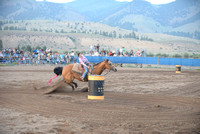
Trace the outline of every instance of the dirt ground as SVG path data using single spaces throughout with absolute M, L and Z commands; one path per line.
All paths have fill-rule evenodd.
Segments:
M 200 71 L 192 70 L 183 70 L 181 74 L 176 74 L 175 69 L 158 69 L 136 68 L 118 68 L 118 72 L 112 72 L 105 76 L 104 91 L 105 100 L 87 100 L 88 92 L 81 92 L 82 88 L 87 87 L 87 83 L 77 82 L 79 86 L 74 92 L 69 85 L 65 85 L 59 88 L 54 92 L 50 94 L 43 94 L 43 87 L 48 85 L 48 80 L 55 75 L 52 70 L 56 66 L 4 66 L 0 67 L 0 134 L 77 134 L 81 133 L 86 134 L 90 133 L 105 134 L 115 133 L 118 134 L 171 134 L 175 133 L 180 134 L 200 134 Z M 61 77 L 52 80 L 52 85 L 61 79 Z

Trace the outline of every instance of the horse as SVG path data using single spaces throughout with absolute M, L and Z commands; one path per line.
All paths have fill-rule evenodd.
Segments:
M 66 83 L 71 86 L 73 91 L 74 91 L 75 88 L 77 88 L 78 87 L 77 83 L 73 82 L 74 80 L 75 79 L 76 79 L 82 82 L 88 82 L 88 78 L 87 76 L 83 79 L 85 80 L 81 80 L 81 75 L 76 73 L 72 72 L 72 67 L 73 69 L 74 64 L 70 64 L 64 67 L 58 67 L 54 68 L 54 73 L 57 75 L 49 80 L 49 85 L 51 81 L 51 80 L 59 76 L 60 75 L 62 75 Z M 105 60 L 93 66 L 92 74 L 97 75 L 101 75 L 104 70 L 107 69 L 110 71 L 112 71 L 116 72 L 117 70 L 113 64 L 107 59 L 105 59 Z M 83 67 L 83 71 L 85 71 L 84 69 Z M 74 89 L 74 85 L 75 87 Z

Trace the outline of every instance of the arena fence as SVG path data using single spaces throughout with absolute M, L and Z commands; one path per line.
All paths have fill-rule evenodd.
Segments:
M 125 64 L 149 64 L 166 65 L 175 65 L 192 66 L 200 66 L 200 59 L 191 59 L 175 58 L 168 58 L 152 57 L 118 57 L 112 56 L 114 57 L 97 56 L 86 56 L 91 63 L 98 63 L 104 60 L 105 59 L 109 59 L 112 63 Z
M 200 59 L 193 59 L 175 58 L 169 58 L 151 57 L 126 57 L 108 56 L 86 56 L 91 63 L 98 63 L 104 60 L 105 59 L 109 59 L 112 63 L 121 64 L 147 64 L 166 65 L 174 65 L 191 66 L 200 66 Z M 13 63 L 30 64 L 34 64 L 38 63 L 43 64 L 67 64 L 71 63 L 78 62 L 78 56 L 77 56 L 70 57 L 66 59 L 58 58 L 60 57 L 49 59 L 49 60 L 45 58 L 43 59 L 38 60 L 36 56 L 36 59 L 35 57 L 31 59 L 31 58 L 24 57 L 23 59 L 10 56 L 5 56 L 4 58 L 0 58 L 0 63 Z

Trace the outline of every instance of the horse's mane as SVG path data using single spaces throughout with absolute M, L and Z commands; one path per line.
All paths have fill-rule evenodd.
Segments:
M 96 66 L 103 62 L 103 61 L 98 63 L 94 63 L 93 67 L 94 66 Z
M 93 66 L 93 67 L 98 65 L 106 60 L 109 60 L 107 59 L 106 59 L 98 63 L 95 63 Z

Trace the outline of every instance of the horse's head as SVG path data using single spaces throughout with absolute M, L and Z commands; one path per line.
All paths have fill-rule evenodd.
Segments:
M 112 61 L 111 63 L 108 59 L 103 60 L 105 61 L 105 68 L 113 71 L 116 72 L 117 70 L 113 64 L 112 65 Z

